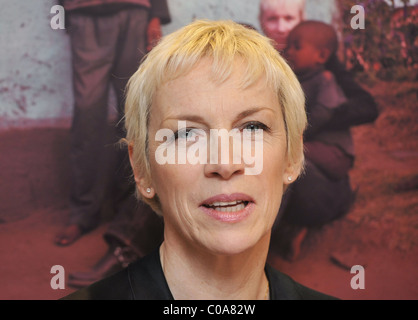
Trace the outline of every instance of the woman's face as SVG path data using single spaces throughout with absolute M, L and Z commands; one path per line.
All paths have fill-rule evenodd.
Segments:
M 140 190 L 145 197 L 159 196 L 165 224 L 165 241 L 205 250 L 218 254 L 236 254 L 244 251 L 269 236 L 281 202 L 284 184 L 289 183 L 288 177 L 295 179 L 297 174 L 287 162 L 286 151 L 286 134 L 281 109 L 276 94 L 265 86 L 263 79 L 246 89 L 239 88 L 238 83 L 245 70 L 245 65 L 236 62 L 232 76 L 221 84 L 213 82 L 210 78 L 211 59 L 204 59 L 189 73 L 161 86 L 154 96 L 149 125 L 149 154 L 152 192 L 147 194 L 145 186 Z M 224 129 L 229 132 L 234 129 L 242 134 L 244 130 L 251 136 L 244 136 L 243 141 L 252 145 L 252 155 L 256 151 L 254 146 L 262 147 L 258 152 L 252 165 L 245 161 L 234 161 L 233 144 L 235 140 L 231 139 L 228 152 L 218 138 L 218 149 L 210 133 L 211 129 Z M 202 161 L 192 164 L 187 160 L 185 164 L 180 163 L 179 153 L 185 154 L 193 148 L 197 151 L 197 146 L 203 146 L 207 152 L 207 161 Z M 165 150 L 165 156 L 175 149 L 175 164 L 162 163 L 156 155 L 161 155 L 161 150 Z M 246 170 L 258 161 L 262 161 L 262 169 L 256 174 L 250 174 Z M 165 139 L 156 138 L 157 132 L 171 132 L 175 134 Z M 180 121 L 186 121 L 187 129 L 178 131 Z M 263 129 L 262 138 L 255 133 L 255 129 Z M 221 160 L 222 155 L 229 161 Z M 189 129 L 199 129 L 196 133 Z M 218 151 L 217 155 L 213 156 L 214 150 Z M 241 149 L 245 149 L 244 142 Z

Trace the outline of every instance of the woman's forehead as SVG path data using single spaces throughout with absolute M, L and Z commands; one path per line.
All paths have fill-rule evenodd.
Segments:
M 186 90 L 182 92 L 173 90 L 169 92 L 163 92 L 155 101 L 152 107 L 150 116 L 151 126 L 155 129 L 163 128 L 178 121 L 185 121 L 193 123 L 199 123 L 207 127 L 228 127 L 232 126 L 240 120 L 250 117 L 265 118 L 275 118 L 278 120 L 282 118 L 280 106 L 276 95 L 271 91 L 247 89 L 243 91 L 239 90 L 226 90 L 217 91 L 210 88 L 196 88 L 196 90 Z
M 247 92 L 251 92 L 252 95 L 256 94 L 255 99 L 264 99 L 276 94 L 268 83 L 265 75 L 253 80 L 253 83 L 247 86 L 242 83 L 242 77 L 247 73 L 247 63 L 241 59 L 235 61 L 230 73 L 226 75 L 224 74 L 218 75 L 213 69 L 213 64 L 211 59 L 202 59 L 188 72 L 174 79 L 165 82 L 157 89 L 155 97 L 157 101 L 165 98 L 185 100 L 194 100 L 199 98 L 203 95 L 216 97 L 220 93 L 225 97 L 239 93 L 243 95 Z M 236 97 L 236 99 L 241 99 L 242 95 Z
M 202 90 L 209 88 L 221 90 L 227 88 L 242 90 L 257 88 L 266 91 L 274 91 L 272 84 L 268 82 L 267 77 L 265 72 L 254 72 L 253 76 L 250 81 L 246 80 L 251 72 L 251 61 L 237 56 L 228 67 L 224 68 L 217 65 L 212 58 L 204 57 L 198 61 L 195 65 L 183 72 L 179 72 L 177 76 L 168 76 L 156 90 L 156 94 L 163 94 L 168 90 L 172 90 L 180 94 L 186 91 L 186 88 L 196 88 Z M 183 90 L 177 90 L 181 88 Z

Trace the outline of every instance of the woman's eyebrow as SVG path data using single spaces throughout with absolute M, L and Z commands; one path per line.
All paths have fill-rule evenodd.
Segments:
M 258 107 L 253 107 L 249 109 L 243 111 L 237 115 L 234 121 L 234 123 L 239 121 L 247 117 L 259 112 L 264 111 L 264 110 L 269 111 L 272 113 L 275 111 L 268 107 L 260 107 L 256 106 Z
M 162 120 L 161 124 L 169 120 L 184 121 L 189 121 L 197 123 L 206 124 L 207 122 L 203 117 L 199 115 L 189 114 L 181 114 L 177 115 L 171 116 Z M 247 117 L 259 112 L 264 111 L 264 110 L 269 111 L 274 114 L 274 110 L 272 108 L 266 107 L 253 107 L 251 108 L 243 111 L 238 114 L 235 118 L 233 122 L 235 123 Z
M 204 118 L 203 117 L 199 115 L 187 114 L 181 114 L 172 116 L 166 118 L 161 121 L 161 124 L 165 123 L 165 122 L 170 120 L 181 121 L 189 121 L 197 123 L 206 124 L 206 122 Z

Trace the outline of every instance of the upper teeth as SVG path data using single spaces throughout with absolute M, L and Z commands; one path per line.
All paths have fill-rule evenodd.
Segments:
M 215 207 L 224 206 L 232 206 L 245 202 L 241 200 L 236 200 L 238 201 L 224 202 L 215 202 L 211 204 L 207 204 L 210 206 L 217 206 Z

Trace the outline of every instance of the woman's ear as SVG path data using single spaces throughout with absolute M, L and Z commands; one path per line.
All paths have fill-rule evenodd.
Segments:
M 286 187 L 295 181 L 296 181 L 300 174 L 302 174 L 304 165 L 304 154 L 303 135 L 300 139 L 300 150 L 296 159 L 292 159 L 292 162 L 289 158 L 287 166 L 284 171 L 283 178 L 283 182 Z
M 155 195 L 155 191 L 153 187 L 151 186 L 146 186 L 145 182 L 143 181 L 141 181 L 145 183 L 140 183 L 140 185 L 137 185 L 139 191 L 144 198 L 152 199 Z
M 297 163 L 289 163 L 287 167 L 284 172 L 283 179 L 283 181 L 284 185 L 288 185 L 292 183 L 298 178 L 301 173 L 303 164 L 303 159 L 302 161 L 298 161 Z
M 147 178 L 141 176 L 138 169 L 135 165 L 133 158 L 133 150 L 134 148 L 132 143 L 129 143 L 128 147 L 129 157 L 130 163 L 133 171 L 135 183 L 136 183 L 136 186 L 143 197 L 151 199 L 155 196 L 155 191 L 151 184 Z

